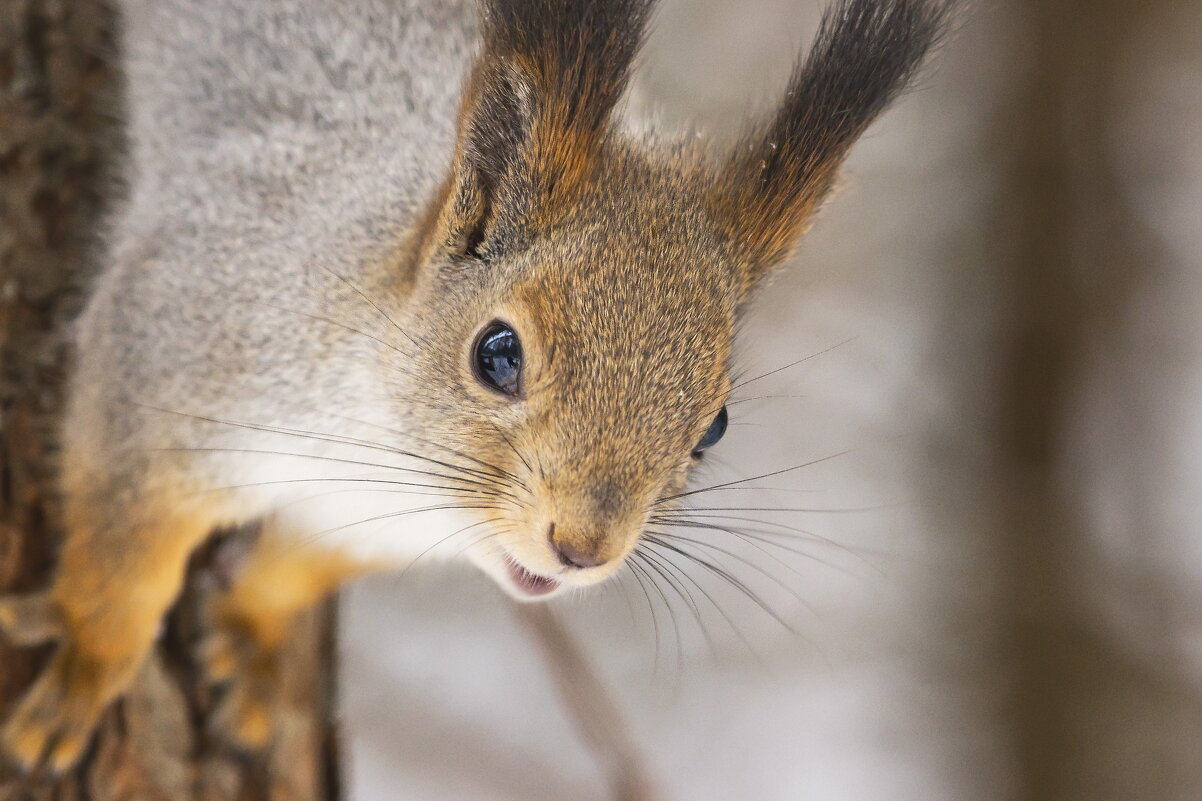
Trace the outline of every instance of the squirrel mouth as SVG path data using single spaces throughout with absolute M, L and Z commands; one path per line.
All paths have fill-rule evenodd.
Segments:
M 559 581 L 554 578 L 541 576 L 527 570 L 511 558 L 507 558 L 506 563 L 510 579 L 519 590 L 525 594 L 534 597 L 545 595 L 553 591 L 559 587 Z

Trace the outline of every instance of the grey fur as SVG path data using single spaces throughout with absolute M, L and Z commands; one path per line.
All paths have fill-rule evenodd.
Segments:
M 95 490 L 107 498 L 144 485 L 139 473 L 156 469 L 147 452 L 213 442 L 213 426 L 154 412 L 149 407 L 253 423 L 329 429 L 330 422 L 306 407 L 362 412 L 361 384 L 348 380 L 344 355 L 363 348 L 365 338 L 301 314 L 319 315 L 381 335 L 378 321 L 336 274 L 360 283 L 366 266 L 402 247 L 408 227 L 448 170 L 461 85 L 473 48 L 475 8 L 468 0 L 344 0 L 255 0 L 129 0 L 123 9 L 129 115 L 128 199 L 112 219 L 108 264 L 78 325 L 79 363 L 64 439 L 71 454 L 96 458 Z M 220 467 L 203 468 L 193 456 L 188 469 L 216 481 Z

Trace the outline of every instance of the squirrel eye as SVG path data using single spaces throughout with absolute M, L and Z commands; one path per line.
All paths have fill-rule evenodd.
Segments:
M 484 328 L 477 339 L 473 352 L 473 369 L 478 380 L 489 388 L 510 396 L 519 394 L 522 357 L 522 350 L 520 341 L 515 331 L 506 324 L 494 321 Z
M 724 405 L 720 410 L 705 433 L 697 444 L 693 450 L 693 456 L 699 456 L 703 452 L 711 447 L 721 439 L 727 429 L 728 419 L 727 409 Z

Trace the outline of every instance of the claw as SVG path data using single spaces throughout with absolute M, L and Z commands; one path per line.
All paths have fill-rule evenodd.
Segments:
M 5 729 L 2 740 L 4 752 L 8 759 L 22 775 L 33 772 L 41 762 L 47 743 L 47 732 L 39 729 L 20 729 L 14 730 L 11 725 Z
M 87 735 L 76 733 L 62 735 L 52 748 L 45 762 L 46 768 L 54 775 L 61 775 L 71 769 L 80 758 L 90 741 L 92 731 L 89 725 Z
M 276 651 L 256 641 L 246 627 L 228 624 L 215 631 L 202 646 L 200 656 L 210 679 L 217 683 L 230 684 L 213 721 L 216 732 L 237 749 L 252 752 L 269 747 L 274 737 L 276 728 L 278 668 Z
M 234 678 L 238 670 L 240 660 L 236 644 L 231 636 L 221 633 L 212 635 L 204 641 L 200 649 L 199 658 L 205 672 L 209 679 L 215 683 L 224 683 Z
M 42 675 L 21 700 L 0 733 L 0 747 L 25 772 L 31 772 L 41 767 L 55 775 L 65 773 L 76 763 L 88 745 L 101 714 L 114 694 L 114 688 L 121 686 L 126 672 L 117 665 L 97 663 L 80 657 L 74 648 L 63 646 L 56 653 Z
M 227 697 L 217 713 L 216 726 L 223 737 L 239 750 L 253 752 L 268 748 L 275 734 L 275 726 L 274 717 L 266 700 L 249 693 L 234 690 Z

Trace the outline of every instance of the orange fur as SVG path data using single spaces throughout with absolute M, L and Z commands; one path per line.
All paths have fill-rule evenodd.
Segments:
M 382 569 L 382 564 L 360 560 L 340 552 L 314 547 L 299 546 L 293 541 L 268 533 L 261 539 L 229 592 L 217 603 L 213 619 L 217 626 L 249 637 L 262 648 L 278 648 L 283 644 L 296 615 L 328 596 L 347 580 L 371 571 Z
M 63 547 L 53 589 L 43 597 L 45 607 L 39 615 L 58 618 L 62 640 L 48 668 L 18 705 L 0 735 L 7 753 L 28 767 L 44 759 L 50 770 L 61 770 L 73 763 L 86 745 L 92 729 L 105 707 L 127 686 L 149 650 L 164 614 L 181 587 L 185 562 L 193 547 L 212 529 L 213 521 L 205 516 L 187 514 L 188 503 L 181 497 L 178 504 L 165 504 L 156 510 L 171 510 L 156 515 L 148 509 L 129 518 L 141 522 L 136 531 L 122 531 L 120 537 L 138 543 L 138 548 L 111 549 L 109 535 L 77 504 L 68 503 L 68 525 L 72 534 Z

